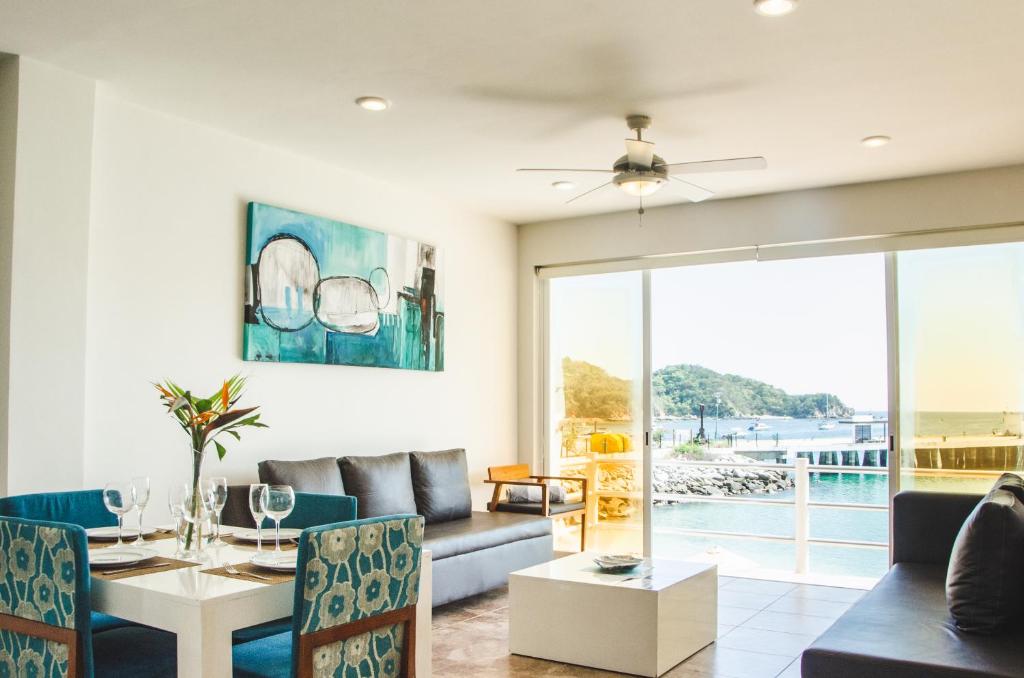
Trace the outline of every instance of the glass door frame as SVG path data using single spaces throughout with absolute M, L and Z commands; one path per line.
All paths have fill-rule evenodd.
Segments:
M 536 269 L 539 292 L 539 374 L 537 399 L 539 435 L 536 439 L 542 467 L 548 473 L 550 434 L 550 381 L 548 377 L 550 326 L 549 280 L 554 278 L 638 270 L 642 273 L 643 343 L 643 396 L 641 405 L 643 436 L 643 550 L 645 556 L 651 556 L 653 537 L 653 487 L 651 441 L 653 428 L 651 352 L 652 348 L 651 269 L 729 262 L 812 258 L 863 253 L 883 254 L 885 264 L 885 285 L 888 398 L 888 475 L 890 514 L 889 537 L 891 563 L 892 545 L 892 500 L 900 490 L 901 465 L 900 440 L 899 308 L 898 299 L 899 282 L 897 252 L 907 250 L 921 250 L 1000 243 L 1024 242 L 1024 222 L 958 227 L 834 240 L 799 242 L 768 246 L 758 246 L 579 264 L 553 265 Z

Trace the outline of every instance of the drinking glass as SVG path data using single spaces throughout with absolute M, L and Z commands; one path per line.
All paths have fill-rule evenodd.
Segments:
M 287 485 L 270 485 L 262 495 L 261 502 L 263 510 L 275 523 L 275 552 L 280 552 L 280 522 L 290 514 L 294 507 L 295 498 L 293 488 Z
M 255 523 L 257 531 L 257 551 L 262 551 L 262 523 L 265 517 L 265 512 L 263 506 L 263 496 L 267 491 L 269 485 L 262 483 L 251 484 L 249 490 L 249 509 Z
M 198 555 L 202 552 L 202 531 L 204 524 L 208 521 L 210 510 L 209 497 L 200 489 L 197 493 L 191 484 L 182 486 L 179 497 L 183 520 L 187 523 L 185 552 Z M 188 543 L 188 534 L 192 536 L 191 543 Z
M 187 488 L 184 484 L 170 488 L 168 495 L 168 507 L 175 526 L 176 549 L 174 555 L 180 557 L 183 553 L 183 532 L 182 528 L 184 520 L 183 516 L 182 499 L 182 495 Z
M 105 485 L 103 492 L 103 500 L 106 508 L 117 516 L 118 522 L 118 539 L 115 546 L 120 547 L 124 545 L 122 538 L 123 526 L 123 516 L 135 507 L 134 487 L 131 482 L 115 482 Z
M 226 503 L 228 492 L 228 485 L 226 477 L 212 477 L 207 481 L 206 490 L 208 497 L 208 503 L 216 518 L 216 537 L 212 544 L 218 546 L 226 544 L 221 538 L 221 514 Z
M 131 544 L 135 546 L 140 546 L 144 544 L 143 533 L 143 513 L 149 501 L 151 492 L 150 479 L 148 476 L 138 476 L 131 479 L 135 494 L 135 504 L 138 509 L 138 534 L 136 540 Z

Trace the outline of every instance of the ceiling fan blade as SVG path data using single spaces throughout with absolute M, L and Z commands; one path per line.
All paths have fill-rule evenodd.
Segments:
M 583 193 L 577 195 L 567 200 L 565 204 L 571 203 L 613 183 L 609 181 L 598 186 Z
M 686 198 L 692 202 L 700 202 L 714 196 L 713 192 L 707 189 L 677 177 L 670 177 L 683 186 L 680 191 Z
M 714 160 L 658 165 L 667 169 L 671 174 L 687 174 L 730 171 L 761 170 L 767 168 L 767 163 L 765 157 L 752 157 Z
M 651 169 L 653 163 L 654 149 L 654 143 L 636 139 L 626 139 L 625 141 L 629 163 L 636 168 Z
M 518 168 L 516 172 L 584 172 L 607 173 L 614 173 L 614 171 L 609 169 L 582 169 L 578 168 L 574 169 L 556 168 Z

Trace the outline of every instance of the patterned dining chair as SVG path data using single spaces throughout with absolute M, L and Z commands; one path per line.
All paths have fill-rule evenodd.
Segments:
M 302 529 L 315 526 L 354 520 L 357 516 L 357 499 L 350 496 L 317 494 L 296 492 L 295 504 L 292 513 L 282 521 L 281 528 Z M 225 525 L 254 528 L 255 524 L 248 508 L 248 485 L 229 487 L 228 500 L 222 516 Z M 236 644 L 244 643 L 289 631 L 292 623 L 291 617 L 280 619 L 233 631 L 232 642 Z M 274 531 L 272 526 L 264 525 L 264 539 L 272 543 Z
M 112 630 L 94 638 L 91 630 L 90 576 L 85 532 L 79 525 L 0 516 L 0 676 L 59 677 L 174 676 L 176 663 L 176 643 L 173 634 L 142 627 L 132 627 Z
M 244 678 L 268 677 L 323 678 L 415 678 L 415 608 L 418 598 L 424 518 L 411 515 L 395 515 L 316 527 L 303 530 L 298 552 L 292 631 L 234 647 L 234 676 Z
M 116 517 L 103 505 L 102 490 L 89 490 L 28 494 L 0 498 L 0 516 L 18 517 L 35 520 L 75 524 L 87 529 L 97 527 L 113 526 L 117 524 Z M 102 613 L 92 612 L 92 631 L 96 633 L 133 625 L 133 622 Z

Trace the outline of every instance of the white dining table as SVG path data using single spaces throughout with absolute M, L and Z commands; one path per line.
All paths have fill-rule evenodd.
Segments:
M 230 678 L 232 674 L 232 631 L 289 616 L 293 610 L 294 579 L 283 583 L 269 583 L 231 578 L 202 572 L 219 566 L 246 564 L 256 549 L 227 544 L 205 548 L 203 560 L 192 567 L 150 573 L 113 580 L 92 576 L 91 581 L 92 609 L 170 632 L 177 635 L 177 675 L 183 678 Z M 431 652 L 431 552 L 424 549 L 421 568 L 419 599 L 416 618 L 416 670 L 418 676 L 430 676 Z M 161 556 L 173 558 L 176 546 L 174 539 L 159 539 L 146 544 Z

